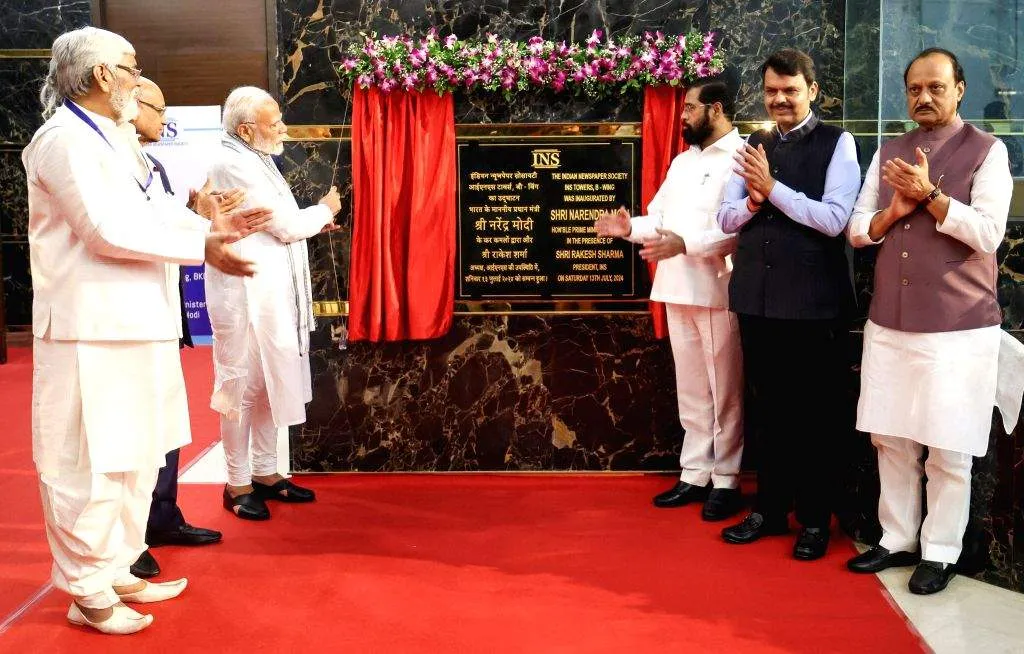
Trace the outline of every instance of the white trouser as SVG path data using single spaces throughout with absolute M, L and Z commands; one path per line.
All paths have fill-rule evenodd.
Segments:
M 262 367 L 258 345 L 255 338 L 250 339 L 246 384 L 242 399 L 237 423 L 221 415 L 220 429 L 228 473 L 228 483 L 232 486 L 245 486 L 251 484 L 253 473 L 257 476 L 268 476 L 277 473 L 277 444 L 278 430 L 274 423 Z M 250 469 L 250 434 L 251 436 L 252 464 Z
M 680 420 L 685 432 L 680 458 L 682 481 L 699 486 L 706 486 L 710 481 L 715 488 L 737 488 L 743 447 L 743 382 L 741 345 L 737 318 L 729 310 L 676 304 L 666 304 L 668 330 L 674 359 Z
M 925 463 L 921 461 L 925 447 L 911 439 L 874 434 L 871 441 L 877 450 L 881 489 L 878 513 L 883 533 L 880 545 L 891 551 L 918 551 L 918 529 L 923 560 L 953 564 L 959 559 L 964 534 L 969 518 L 972 458 L 970 454 L 930 447 Z M 925 492 L 927 499 L 927 514 L 922 525 L 922 476 L 928 477 Z
M 120 601 L 113 590 L 112 585 L 127 585 L 135 581 L 128 569 L 146 549 L 145 534 L 158 469 L 132 472 L 97 474 L 91 472 L 86 460 L 84 466 L 69 465 L 53 474 L 40 474 L 40 488 L 47 539 L 53 556 L 52 581 L 55 587 L 77 597 L 80 604 L 88 608 L 106 608 Z

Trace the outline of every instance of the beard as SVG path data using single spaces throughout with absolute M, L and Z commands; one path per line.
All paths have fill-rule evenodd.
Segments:
M 116 117 L 116 122 L 122 123 L 134 120 L 139 116 L 139 107 L 136 98 L 138 90 L 137 86 L 129 89 L 119 81 L 111 91 L 110 100 L 111 107 Z
M 251 147 L 266 154 L 278 156 L 283 154 L 284 146 L 283 141 L 275 142 L 271 139 L 263 137 L 254 133 Z
M 699 145 L 705 141 L 711 135 L 713 131 L 709 122 L 706 109 L 705 114 L 701 121 L 696 125 L 691 127 L 690 125 L 684 123 L 683 128 L 683 139 L 689 145 Z

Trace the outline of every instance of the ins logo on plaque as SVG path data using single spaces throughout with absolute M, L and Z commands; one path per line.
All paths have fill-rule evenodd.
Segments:
M 531 151 L 532 155 L 532 168 L 537 169 L 556 169 L 560 167 L 560 151 L 556 149 L 535 149 Z

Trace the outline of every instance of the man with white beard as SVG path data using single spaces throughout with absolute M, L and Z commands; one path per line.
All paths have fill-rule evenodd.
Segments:
M 294 503 L 314 501 L 314 492 L 298 486 L 278 473 L 277 450 L 277 429 L 305 422 L 305 405 L 312 397 L 308 352 L 313 321 L 311 286 L 306 238 L 336 228 L 333 219 L 340 209 L 340 196 L 334 187 L 315 205 L 301 210 L 271 156 L 282 154 L 286 129 L 278 103 L 263 89 L 242 86 L 231 92 L 225 102 L 223 120 L 222 159 L 211 168 L 210 179 L 215 188 L 242 188 L 246 194 L 245 206 L 266 206 L 274 211 L 266 231 L 238 243 L 238 254 L 257 263 L 259 271 L 246 281 L 210 270 L 205 277 L 207 304 L 213 332 L 215 383 L 211 407 L 221 414 L 221 434 L 229 478 L 223 494 L 223 506 L 243 520 L 269 520 L 268 499 Z M 253 456 L 250 465 L 250 436 Z
M 111 634 L 136 633 L 153 621 L 123 604 L 153 602 L 177 597 L 187 585 L 184 579 L 155 585 L 130 575 L 129 567 L 146 547 L 144 538 L 152 491 L 166 452 L 190 441 L 186 396 L 178 352 L 178 311 L 174 281 L 165 264 L 195 265 L 204 261 L 228 275 L 252 275 L 253 265 L 235 255 L 227 245 L 241 235 L 222 231 L 225 216 L 215 216 L 212 232 L 195 226 L 184 210 L 177 215 L 146 199 L 146 180 L 137 181 L 130 164 L 131 148 L 118 124 L 133 119 L 139 110 L 135 100 L 140 74 L 132 45 L 120 35 L 90 27 L 62 34 L 53 44 L 49 72 L 40 95 L 47 120 L 23 152 L 28 187 L 30 252 L 34 291 L 33 457 L 38 471 L 46 533 L 53 557 L 52 584 L 74 597 L 66 619 Z M 266 210 L 240 212 L 253 226 L 266 221 Z

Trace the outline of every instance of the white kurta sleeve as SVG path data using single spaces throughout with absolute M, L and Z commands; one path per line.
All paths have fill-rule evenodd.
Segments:
M 1013 192 L 1013 179 L 1010 173 L 1007 150 L 1003 141 L 997 140 L 991 147 L 985 159 L 975 174 L 971 190 L 970 206 L 951 198 L 947 215 L 942 223 L 936 223 L 936 230 L 961 241 L 975 250 L 989 254 L 994 253 L 1002 242 Z
M 738 234 L 726 234 L 718 227 L 715 217 L 717 212 L 709 213 L 703 223 L 715 226 L 707 229 L 687 231 L 678 235 L 683 238 L 686 248 L 686 255 L 697 257 L 720 257 L 735 253 Z
M 160 218 L 167 224 L 184 229 L 208 233 L 211 228 L 211 221 L 197 214 L 178 202 L 171 196 L 164 195 L 153 202 Z
M 863 185 L 855 203 L 851 218 L 846 229 L 847 238 L 851 245 L 858 248 L 881 243 L 885 236 L 877 241 L 870 239 L 869 232 L 872 220 L 878 212 L 883 209 L 878 206 L 879 200 L 879 174 L 880 158 L 879 151 L 876 151 L 869 166 Z
M 49 191 L 54 200 L 55 208 L 90 252 L 111 258 L 195 265 L 201 264 L 205 257 L 205 233 L 166 225 L 158 217 L 154 208 L 141 191 L 128 197 L 119 197 L 110 192 L 118 186 L 109 179 L 110 172 L 97 164 L 95 154 L 90 153 L 90 145 L 71 137 L 66 130 L 53 129 L 36 148 L 35 159 L 41 164 L 29 175 L 34 175 L 34 181 Z
M 240 187 L 246 191 L 246 200 L 243 206 L 254 208 L 258 207 L 267 208 L 272 211 L 272 217 L 268 224 L 266 231 L 282 242 L 289 243 L 312 237 L 333 221 L 334 217 L 329 208 L 324 205 L 318 204 L 302 209 L 296 208 L 293 198 L 284 198 L 264 172 L 232 159 L 217 165 L 212 174 L 218 186 L 222 188 Z
M 662 227 L 662 217 L 660 213 L 634 217 L 630 219 L 631 227 L 631 232 L 627 239 L 632 242 L 639 243 L 647 239 L 654 238 L 658 236 L 656 229 Z

